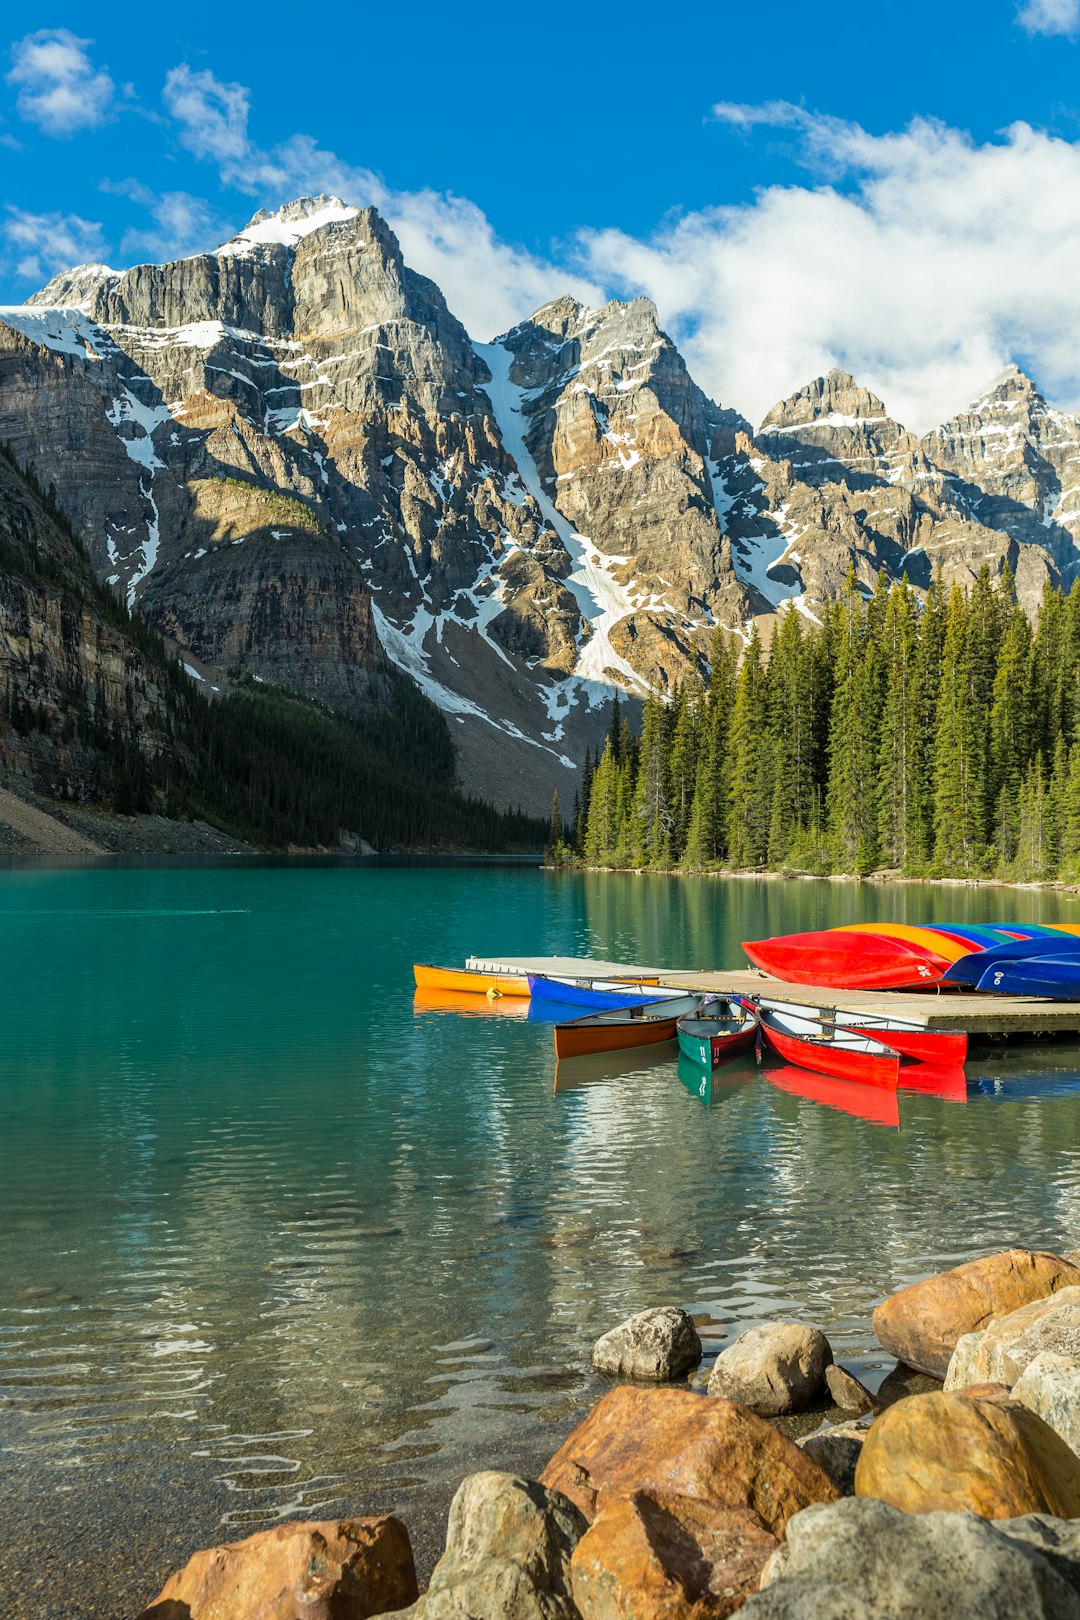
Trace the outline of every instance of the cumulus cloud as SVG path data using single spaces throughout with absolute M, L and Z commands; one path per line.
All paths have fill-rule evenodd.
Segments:
M 104 254 L 104 234 L 100 224 L 77 216 L 53 212 L 35 214 L 10 205 L 6 217 L 0 225 L 5 247 L 5 258 L 14 265 L 15 274 L 41 284 L 56 272 L 82 263 L 100 261 Z
M 1017 21 L 1030 34 L 1074 36 L 1080 31 L 1080 0 L 1025 0 L 1018 10 Z
M 759 420 L 775 401 L 835 364 L 853 372 L 882 396 L 893 412 L 913 428 L 924 429 L 958 411 L 1005 362 L 1020 358 L 1052 398 L 1080 404 L 1080 147 L 1017 123 L 998 140 L 978 145 L 962 132 L 922 119 L 900 132 L 876 136 L 853 124 L 783 108 L 784 123 L 799 121 L 814 184 L 769 187 L 747 204 L 698 211 L 642 241 L 617 230 L 588 232 L 581 241 L 587 269 L 624 293 L 648 292 L 685 352 L 696 377 L 708 391 Z
M 297 132 L 270 148 L 261 148 L 249 135 L 250 96 L 245 86 L 220 82 L 209 70 L 194 71 L 184 64 L 169 71 L 163 97 L 184 146 L 198 157 L 216 163 L 223 183 L 272 207 L 302 194 L 335 193 L 356 206 L 375 205 L 394 227 L 409 265 L 438 283 L 451 309 L 476 337 L 488 338 L 518 322 L 551 297 L 569 291 L 591 302 L 602 296 L 593 281 L 500 240 L 482 210 L 469 200 L 432 191 L 406 192 L 393 190 L 371 169 L 350 164 L 306 134 Z
M 93 41 L 80 38 L 66 29 L 44 29 L 26 36 L 12 47 L 13 66 L 6 81 L 18 88 L 16 107 L 21 118 L 39 126 L 47 135 L 63 138 L 104 122 L 112 108 L 114 85 L 107 71 L 96 69 L 86 50 Z
M 230 233 L 230 228 L 208 201 L 183 191 L 156 193 L 139 181 L 130 178 L 119 182 L 104 181 L 100 189 L 107 194 L 129 198 L 151 216 L 149 224 L 132 226 L 125 231 L 120 242 L 120 253 L 125 261 L 163 262 L 205 250 L 210 243 L 221 240 Z

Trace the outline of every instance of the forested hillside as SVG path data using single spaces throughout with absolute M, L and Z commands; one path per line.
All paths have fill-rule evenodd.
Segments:
M 1010 575 L 993 582 L 985 569 L 969 592 L 932 586 L 923 605 L 907 586 L 880 580 L 869 598 L 850 575 L 843 596 L 812 621 L 792 609 L 781 614 L 767 657 L 755 630 L 746 646 L 718 631 L 707 686 L 685 683 L 671 703 L 650 699 L 637 737 L 617 709 L 603 755 L 587 764 L 584 791 L 570 826 L 551 835 L 558 857 L 594 866 L 764 869 L 865 874 L 887 868 L 913 875 L 1002 876 L 1018 879 L 1080 878 L 1080 582 L 1066 595 L 1048 586 L 1034 627 L 1016 602 Z
M 388 665 L 370 669 L 367 705 L 344 714 L 250 677 L 226 684 L 217 696 L 185 674 L 166 642 L 98 580 L 54 497 L 5 450 L 0 456 L 0 779 L 55 800 L 103 804 L 123 813 L 157 810 L 179 819 L 197 817 L 260 846 L 336 847 L 343 832 L 363 838 L 379 849 L 536 849 L 543 829 L 528 817 L 500 812 L 456 791 L 454 750 L 445 719 L 408 679 Z

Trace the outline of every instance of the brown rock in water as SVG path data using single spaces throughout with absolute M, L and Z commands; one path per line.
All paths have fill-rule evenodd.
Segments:
M 1080 1517 L 1080 1460 L 1043 1420 L 1009 1397 L 1006 1391 L 983 1388 L 977 1392 L 931 1393 L 898 1401 L 875 1421 L 866 1436 L 855 1472 L 856 1495 L 877 1498 L 907 1512 L 970 1511 L 989 1519 L 1010 1518 L 1032 1513 L 1044 1513 L 1066 1518 Z
M 855 1421 L 845 1424 L 825 1426 L 798 1441 L 799 1446 L 823 1471 L 834 1483 L 843 1496 L 852 1496 L 855 1491 L 855 1472 L 868 1429 L 861 1422 Z
M 765 1417 L 804 1411 L 821 1394 L 826 1367 L 832 1362 L 832 1350 L 825 1335 L 815 1328 L 796 1323 L 767 1323 L 747 1330 L 716 1358 L 709 1380 L 709 1394 L 732 1400 Z
M 826 1367 L 824 1377 L 828 1391 L 834 1402 L 843 1411 L 861 1415 L 873 1411 L 877 1404 L 874 1395 L 848 1370 L 836 1363 Z
M 411 1547 L 406 1527 L 392 1515 L 339 1521 L 286 1523 L 236 1542 L 196 1552 L 182 1570 L 172 1575 L 154 1602 L 139 1616 L 139 1620 L 301 1620 L 361 1620 L 404 1608 L 415 1601 L 418 1591 Z
M 688 1498 L 659 1492 L 637 1492 L 627 1498 L 605 1498 L 593 1524 L 576 1547 L 571 1564 L 572 1593 L 583 1620 L 722 1620 L 740 1607 L 750 1593 L 757 1590 L 764 1565 L 779 1543 L 753 1512 L 743 1508 L 720 1508 Z
M 992 1320 L 1066 1287 L 1080 1285 L 1080 1269 L 1059 1257 L 1043 1251 L 1016 1249 L 980 1258 L 906 1287 L 885 1300 L 873 1313 L 873 1330 L 883 1346 L 908 1366 L 944 1380 L 953 1351 L 962 1335 L 982 1329 Z
M 540 1481 L 569 1497 L 591 1522 L 603 1492 L 626 1496 L 638 1491 L 672 1493 L 719 1506 L 751 1508 L 773 1534 L 782 1535 L 790 1515 L 813 1503 L 837 1500 L 839 1492 L 818 1466 L 764 1420 L 729 1401 L 678 1390 L 647 1390 L 623 1385 L 607 1393 L 575 1429 L 544 1470 Z

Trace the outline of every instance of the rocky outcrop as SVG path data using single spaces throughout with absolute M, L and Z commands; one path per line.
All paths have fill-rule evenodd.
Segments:
M 1061 1355 L 1046 1351 L 1035 1356 L 1024 1369 L 1012 1390 L 1014 1398 L 1036 1414 L 1061 1437 L 1074 1453 L 1080 1454 L 1080 1360 L 1070 1355 Z
M 358 1620 L 404 1609 L 416 1599 L 417 1585 L 409 1536 L 399 1519 L 387 1517 L 320 1522 L 289 1522 L 239 1541 L 195 1553 L 182 1570 L 172 1576 L 138 1620 L 251 1620 L 328 1620 Z
M 887 1298 L 873 1313 L 873 1331 L 886 1349 L 907 1365 L 944 1380 L 952 1356 L 962 1336 L 984 1328 L 989 1322 L 1067 1287 L 1080 1286 L 1080 1270 L 1068 1262 L 1047 1252 L 1017 1249 L 975 1260 L 911 1285 Z
M 945 1380 L 946 1391 L 988 1381 L 1013 1387 L 1031 1362 L 1043 1352 L 1063 1353 L 1080 1363 L 1080 1287 L 1068 1286 L 1057 1290 L 1047 1297 L 995 1318 L 982 1330 L 964 1335 L 958 1342 L 950 1360 Z
M 659 1307 L 633 1316 L 601 1337 L 592 1350 L 592 1364 L 597 1370 L 611 1376 L 650 1382 L 669 1382 L 683 1377 L 700 1363 L 702 1352 L 701 1342 L 691 1317 L 683 1310 L 673 1307 Z
M 870 1426 L 854 1474 L 857 1495 L 877 1498 L 907 1512 L 972 1511 L 988 1518 L 1009 1518 L 1029 1513 L 1048 1513 L 1068 1518 L 1080 1516 L 1080 1461 L 1058 1435 L 1034 1413 L 993 1386 L 977 1386 L 975 1390 L 914 1396 L 892 1406 Z
M 832 1363 L 832 1352 L 827 1339 L 818 1329 L 795 1323 L 769 1323 L 747 1330 L 719 1355 L 711 1371 L 708 1385 L 709 1395 L 725 1397 L 765 1417 L 801 1411 L 812 1404 L 822 1392 L 826 1368 Z

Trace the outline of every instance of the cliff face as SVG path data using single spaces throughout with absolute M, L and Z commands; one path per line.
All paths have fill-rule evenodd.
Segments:
M 555 783 L 569 790 L 585 744 L 599 737 L 611 691 L 670 687 L 701 662 L 714 626 L 736 627 L 796 596 L 807 613 L 837 594 L 851 565 L 868 588 L 881 571 L 924 589 L 939 568 L 946 583 L 1011 566 L 1024 604 L 1033 611 L 1045 583 L 1076 573 L 1080 515 L 1073 472 L 1080 423 L 1050 408 L 1023 374 L 1011 370 L 967 411 L 921 441 L 892 419 L 880 399 L 837 370 L 775 406 L 759 430 L 700 391 L 646 299 L 588 310 L 572 299 L 556 299 L 494 343 L 474 346 L 434 285 L 411 271 L 379 214 L 320 196 L 262 215 L 216 251 L 120 274 L 92 265 L 59 276 L 26 306 L 0 311 L 0 437 L 56 491 L 103 579 L 212 671 L 239 668 L 344 707 L 363 704 L 382 653 L 411 675 L 452 721 L 467 784 L 540 806 Z

